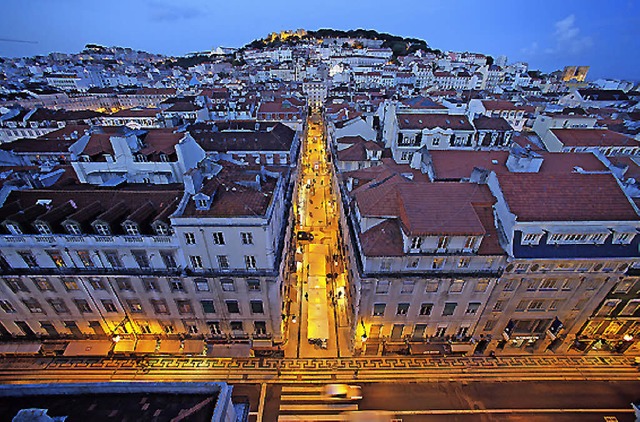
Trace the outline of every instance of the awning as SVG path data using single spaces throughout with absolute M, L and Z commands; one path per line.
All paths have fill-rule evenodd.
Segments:
M 160 353 L 171 354 L 175 354 L 180 353 L 181 349 L 181 341 L 179 340 L 161 340 L 160 347 L 158 351 Z
M 202 355 L 204 351 L 205 346 L 205 342 L 202 340 L 184 340 L 184 347 L 183 351 L 185 354 L 198 355 Z
M 471 351 L 474 349 L 474 345 L 465 343 L 463 344 L 457 344 L 453 343 L 455 344 L 451 344 L 451 351 L 455 353 L 466 353 Z
M 413 354 L 433 355 L 442 354 L 446 354 L 448 350 L 445 344 L 437 343 L 410 343 L 410 353 Z
M 70 341 L 63 354 L 63 356 L 106 356 L 113 346 L 113 342 L 110 340 L 82 340 L 78 341 Z
M 131 340 L 127 339 L 125 340 L 121 340 L 115 343 L 115 345 L 113 351 L 115 354 L 122 353 L 130 353 L 134 351 L 135 345 L 135 340 Z
M 4 343 L 0 345 L 0 354 L 36 354 L 41 350 L 42 344 L 40 343 Z
M 250 344 L 246 343 L 241 343 L 239 344 L 209 344 L 208 347 L 207 356 L 214 357 L 251 357 L 251 348 Z
M 156 350 L 157 341 L 155 340 L 146 340 L 142 339 L 144 340 L 138 340 L 135 347 L 135 353 L 147 354 L 151 354 L 155 352 Z

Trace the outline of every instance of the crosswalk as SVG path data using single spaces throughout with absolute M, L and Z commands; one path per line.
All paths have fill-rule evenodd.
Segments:
M 282 387 L 280 401 L 279 422 L 297 421 L 344 421 L 345 417 L 341 414 L 358 410 L 358 406 L 357 402 L 349 401 L 337 401 L 325 396 L 323 392 L 323 386 L 308 385 L 302 386 L 301 385 L 293 386 L 286 385 Z

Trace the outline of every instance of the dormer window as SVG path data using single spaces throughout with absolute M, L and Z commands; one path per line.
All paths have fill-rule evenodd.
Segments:
M 420 249 L 422 241 L 422 238 L 420 237 L 413 237 L 411 243 L 410 249 L 412 250 L 416 250 Z
M 615 244 L 630 244 L 635 236 L 635 233 L 630 231 L 620 232 L 615 231 L 613 235 L 612 243 Z
M 194 199 L 196 209 L 199 210 L 208 210 L 210 207 L 211 198 L 208 196 L 202 193 L 197 193 L 199 194 L 194 195 L 193 199 Z
M 127 235 L 134 236 L 138 235 L 141 233 L 137 224 L 133 222 L 125 222 L 124 224 L 123 222 L 123 227 Z
M 33 224 L 35 225 L 34 226 L 39 233 L 43 235 L 48 235 L 52 234 L 51 228 L 50 228 L 48 224 L 41 222 L 37 222 Z
M 197 199 L 196 202 L 196 208 L 201 209 L 206 208 L 207 206 L 208 201 L 204 199 Z
M 74 235 L 78 235 L 82 234 L 80 227 L 80 226 L 74 223 L 67 223 L 65 226 L 66 229 L 69 234 Z
M 145 155 L 141 154 L 136 154 L 135 157 L 135 161 L 138 162 L 145 162 L 147 161 L 147 157 Z
M 9 232 L 10 233 L 14 235 L 22 235 L 23 233 L 19 225 L 18 225 L 14 223 L 6 223 L 5 226 L 6 228 Z
M 476 241 L 476 236 L 468 236 L 465 241 L 464 249 L 467 250 L 471 250 L 474 248 Z
M 156 224 L 154 227 L 156 234 L 160 236 L 167 236 L 171 234 L 171 230 L 167 225 L 163 224 Z
M 90 162 L 91 160 L 89 156 L 87 155 L 82 155 L 79 157 L 79 161 L 84 162 Z
M 159 156 L 160 161 L 163 162 L 169 162 L 169 158 L 166 154 L 162 153 Z
M 447 236 L 440 236 L 438 239 L 437 249 L 446 249 L 449 243 L 449 237 Z
M 539 242 L 542 235 L 542 233 L 525 233 L 527 234 L 523 234 L 521 243 L 524 245 L 537 245 Z
M 111 231 L 109 226 L 106 224 L 102 223 L 98 223 L 94 225 L 94 228 L 97 234 L 106 236 L 111 235 Z

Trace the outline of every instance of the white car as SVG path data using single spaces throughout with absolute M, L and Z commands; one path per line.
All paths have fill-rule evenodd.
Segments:
M 353 401 L 362 399 L 362 391 L 361 387 L 357 385 L 337 384 L 330 384 L 325 386 L 324 391 L 326 397 L 333 400 L 346 400 Z

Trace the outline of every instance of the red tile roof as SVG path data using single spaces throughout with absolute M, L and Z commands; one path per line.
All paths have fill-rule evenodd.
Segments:
M 481 100 L 483 105 L 486 110 L 524 110 L 524 107 L 520 106 L 517 106 L 513 103 L 509 101 L 503 100 Z
M 625 135 L 605 129 L 551 129 L 552 132 L 565 146 L 586 147 L 592 146 L 597 147 L 622 147 L 627 146 L 632 147 L 636 147 L 640 145 L 638 141 Z
M 456 130 L 464 130 L 473 131 L 474 129 L 465 115 L 428 114 L 405 114 L 399 113 L 397 116 L 398 124 L 400 129 L 432 129 L 437 127 L 445 129 L 450 128 Z

